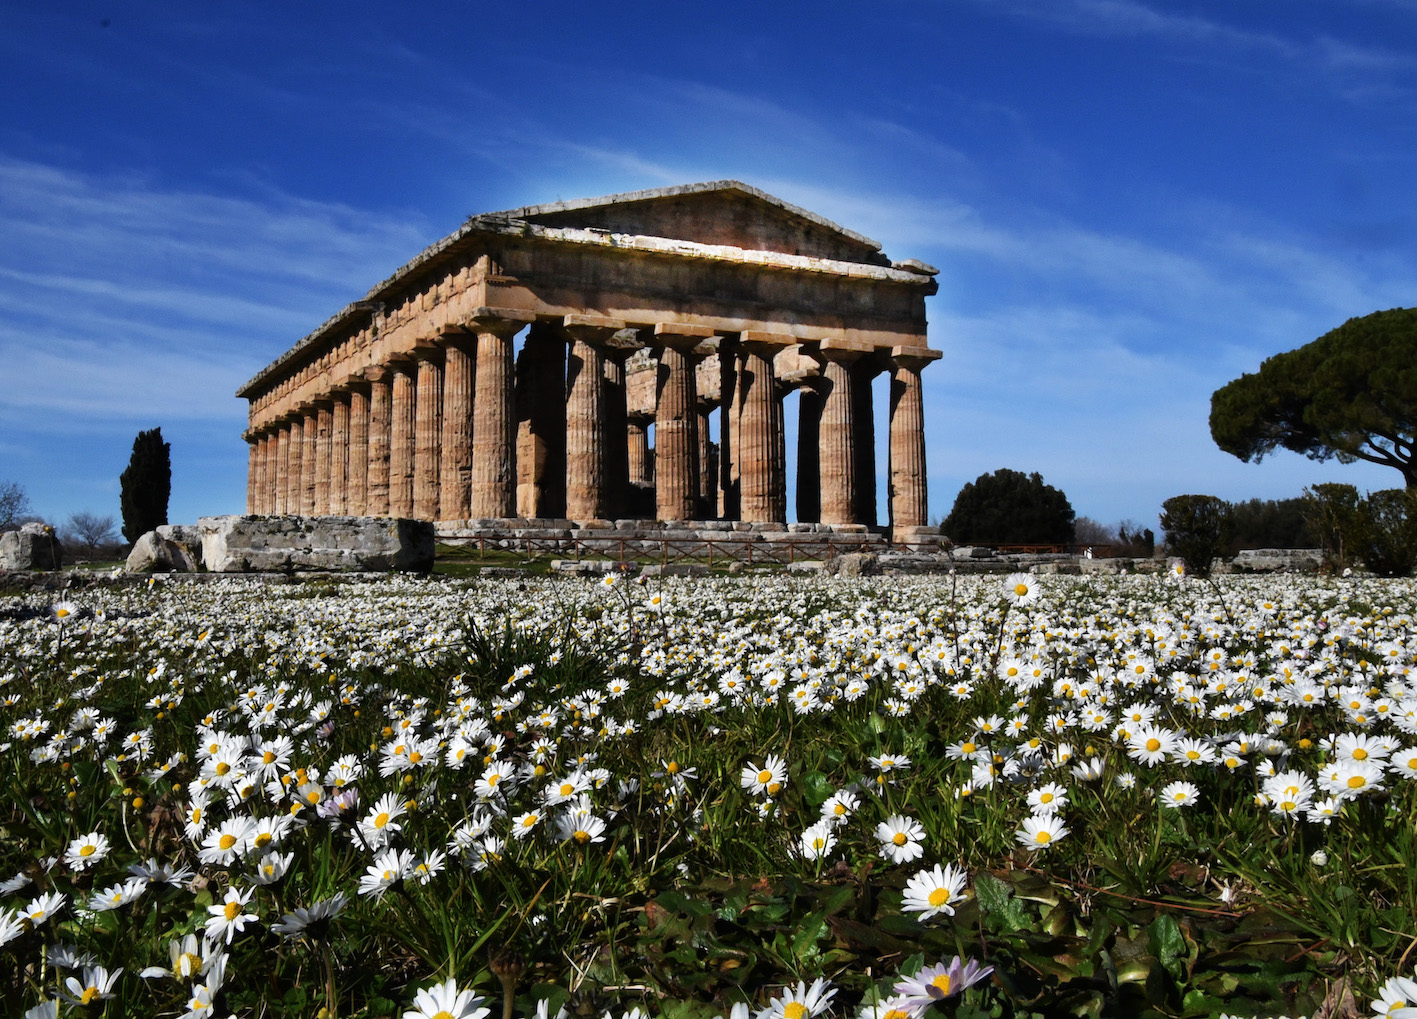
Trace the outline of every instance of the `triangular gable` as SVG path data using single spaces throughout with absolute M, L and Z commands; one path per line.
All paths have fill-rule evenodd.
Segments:
M 649 236 L 869 264 L 890 265 L 878 242 L 738 181 L 716 181 L 533 206 L 491 214 L 487 218 L 522 220 L 550 227 L 606 230 L 613 233 Z

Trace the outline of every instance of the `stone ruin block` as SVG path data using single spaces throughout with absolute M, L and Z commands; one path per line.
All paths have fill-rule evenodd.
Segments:
M 0 570 L 35 571 L 60 569 L 63 564 L 63 552 L 61 544 L 52 528 L 40 523 L 25 523 L 17 530 L 0 532 Z
M 125 567 L 126 572 L 143 573 L 196 572 L 202 564 L 202 539 L 198 527 L 190 525 L 163 525 L 140 536 L 129 555 Z
M 430 572 L 434 562 L 434 528 L 431 522 L 403 518 L 272 516 L 234 516 L 202 517 L 197 524 L 201 534 L 203 563 L 212 572 L 377 572 L 381 571 Z

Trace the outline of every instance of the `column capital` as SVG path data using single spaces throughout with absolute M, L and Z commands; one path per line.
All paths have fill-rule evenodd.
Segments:
M 625 329 L 627 324 L 623 319 L 591 314 L 571 314 L 565 316 L 563 320 L 564 328 L 576 339 L 586 343 L 603 345 L 616 333 Z
M 537 319 L 533 312 L 512 308 L 480 306 L 471 310 L 464 320 L 475 332 L 488 332 L 507 336 L 511 336 Z
M 686 353 L 696 353 L 702 355 L 716 351 L 721 337 L 712 327 L 683 323 L 669 323 L 661 322 L 654 325 L 652 345 L 664 347 L 673 347 Z M 701 352 L 698 348 L 702 346 L 706 347 Z
M 356 378 L 366 384 L 391 381 L 392 369 L 386 364 L 374 364 L 361 369 L 350 378 Z
M 873 353 L 876 348 L 868 342 L 832 337 L 820 341 L 816 346 L 820 357 L 825 360 L 848 364 Z
M 739 334 L 739 344 L 741 348 L 758 355 L 770 357 L 781 349 L 799 344 L 801 341 L 790 333 L 758 330 L 745 330 Z
M 418 339 L 409 353 L 416 362 L 441 362 L 444 357 L 444 347 L 438 342 L 438 338 Z
M 943 356 L 941 351 L 922 347 L 895 346 L 890 348 L 889 355 L 892 362 L 897 366 L 915 371 L 920 371 L 927 365 Z

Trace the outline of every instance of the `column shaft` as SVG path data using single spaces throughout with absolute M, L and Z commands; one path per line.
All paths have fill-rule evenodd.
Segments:
M 412 364 L 401 363 L 393 366 L 389 464 L 389 515 L 396 518 L 407 518 L 413 516 L 415 437 L 416 369 Z
M 465 339 L 449 339 L 444 350 L 442 432 L 440 464 L 439 520 L 464 520 L 470 517 L 473 444 L 473 404 L 475 353 Z
M 824 400 L 818 385 L 804 383 L 799 392 L 796 505 L 796 514 L 799 522 L 815 523 L 822 520 L 821 457 L 821 429 Z
M 627 518 L 633 515 L 631 507 L 629 451 L 626 439 L 628 434 L 626 367 L 625 362 L 634 350 L 625 348 L 605 350 L 602 401 L 602 415 L 603 431 L 602 441 L 605 494 L 606 502 L 604 512 L 608 517 Z
M 278 486 L 280 482 L 280 430 L 273 430 L 267 435 L 264 447 L 266 462 L 265 487 L 262 513 L 267 514 L 278 513 Z
M 487 328 L 489 322 L 478 330 L 475 382 L 471 506 L 471 516 L 475 518 L 509 518 L 515 516 L 515 450 L 516 426 L 514 396 L 513 330 Z
M 820 496 L 821 522 L 829 524 L 843 524 L 856 522 L 857 500 L 857 473 L 856 469 L 857 425 L 854 416 L 857 398 L 853 388 L 855 379 L 850 361 L 834 351 L 824 351 L 824 379 L 820 431 Z
M 927 524 L 928 510 L 924 430 L 923 397 L 920 372 L 928 358 L 897 355 L 894 359 L 891 382 L 889 474 L 891 523 L 894 531 L 906 527 L 922 527 Z
M 313 406 L 305 412 L 302 423 L 301 466 L 299 500 L 299 514 L 309 516 L 315 513 L 317 481 L 319 469 L 318 412 Z
M 370 374 L 366 507 L 364 513 L 369 516 L 384 517 L 390 516 L 390 483 L 393 411 L 392 388 L 392 372 L 381 368 Z
M 298 419 L 283 424 L 281 429 L 282 443 L 281 455 L 282 467 L 278 489 L 279 501 L 279 512 L 283 515 L 293 515 L 299 513 L 299 479 L 300 469 L 301 425 Z
M 753 522 L 779 522 L 785 520 L 785 479 L 783 475 L 781 405 L 776 393 L 773 370 L 774 347 L 765 343 L 744 342 L 738 384 L 741 389 L 741 403 L 739 436 L 741 457 L 740 480 L 740 503 L 741 519 Z
M 567 362 L 566 514 L 573 521 L 603 520 L 606 512 L 603 405 L 604 383 L 604 344 L 625 325 L 624 321 L 589 315 L 566 316 L 565 324 L 572 341 Z
M 343 515 L 347 513 L 348 491 L 348 461 L 349 445 L 350 397 L 348 393 L 336 394 L 332 408 L 332 420 L 330 438 L 330 476 L 329 513 L 333 515 Z
M 515 391 L 517 414 L 516 460 L 517 466 L 516 506 L 518 516 L 552 518 L 564 516 L 566 511 L 566 338 L 559 323 L 538 322 L 531 325 L 517 361 Z
M 264 467 L 264 461 L 261 455 L 261 437 L 254 436 L 248 440 L 248 472 L 245 510 L 246 514 L 256 514 L 260 513 L 259 504 L 262 483 L 261 473 Z
M 347 492 L 344 512 L 350 515 L 361 516 L 368 514 L 367 501 L 368 497 L 367 490 L 370 464 L 369 433 L 370 422 L 369 394 L 362 385 L 352 390 L 349 396 L 349 438 L 347 458 Z
M 854 450 L 855 460 L 853 486 L 853 520 L 872 526 L 877 524 L 877 494 L 874 396 L 872 380 L 879 372 L 879 365 L 875 357 L 864 357 L 852 366 Z
M 695 518 L 698 508 L 699 484 L 699 459 L 697 389 L 694 367 L 688 351 L 678 344 L 668 343 L 661 347 L 656 382 L 655 452 L 656 504 L 659 520 L 687 520 Z
M 431 521 L 438 519 L 440 505 L 439 482 L 439 449 L 442 437 L 443 369 L 432 357 L 425 353 L 418 361 L 415 391 L 415 424 L 413 502 L 413 515 L 416 519 Z
M 333 424 L 332 403 L 321 402 L 316 411 L 316 469 L 313 514 L 321 516 L 330 515 L 330 508 L 332 471 L 332 438 Z

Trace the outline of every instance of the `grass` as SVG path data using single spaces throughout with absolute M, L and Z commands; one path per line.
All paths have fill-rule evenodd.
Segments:
M 830 980 L 837 1015 L 888 994 L 902 976 L 957 955 L 993 966 L 989 979 L 935 1007 L 963 1015 L 1308 1015 L 1347 992 L 1370 997 L 1408 967 L 1417 941 L 1414 809 L 1414 584 L 1404 581 L 1227 578 L 1223 587 L 1159 578 L 804 579 L 779 573 L 749 578 L 648 583 L 543 577 L 269 585 L 241 581 L 95 590 L 65 618 L 0 612 L 0 788 L 0 1012 L 18 1015 L 103 968 L 124 971 L 84 1014 L 179 1015 L 207 984 L 224 1015 L 396 1015 L 423 985 L 445 979 L 500 997 L 491 958 L 510 951 L 526 963 L 514 987 L 514 1011 L 620 1012 L 634 1006 L 683 1017 L 725 1014 L 736 1001 L 762 1010 L 799 981 Z M 909 886 L 937 865 L 963 869 L 948 912 L 921 915 Z M 1045 846 L 1019 839 L 1035 799 L 1053 789 L 1065 831 Z M 143 978 L 191 934 L 213 971 Z M 919 825 L 915 858 L 894 862 L 875 831 L 895 818 Z M 147 860 L 189 872 L 172 881 L 142 878 L 118 909 L 97 909 Z M 255 918 L 204 946 L 201 935 L 233 894 Z M 1294 774 L 1311 784 L 1302 809 L 1280 810 L 1269 779 Z M 848 803 L 819 857 L 804 850 L 804 838 L 835 802 Z M 1173 781 L 1195 785 L 1180 809 L 1161 802 Z M 51 892 L 65 896 L 53 915 L 26 920 Z M 771 795 L 750 779 L 783 763 Z M 1375 773 L 1351 763 L 1355 746 L 1380 764 Z M 1147 732 L 1170 749 L 1143 761 Z M 296 909 L 332 910 L 306 925 Z M 106 848 L 78 855 L 94 834 Z

